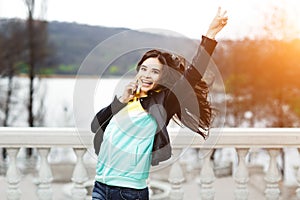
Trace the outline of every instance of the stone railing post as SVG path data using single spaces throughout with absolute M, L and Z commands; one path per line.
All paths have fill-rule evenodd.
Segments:
M 19 148 L 7 148 L 7 154 L 9 158 L 9 164 L 8 169 L 6 174 L 7 184 L 8 182 L 7 199 L 10 200 L 19 200 L 21 196 L 21 192 L 19 188 L 19 184 L 21 179 L 19 170 L 18 169 L 16 163 L 16 157 L 19 150 Z
M 51 200 L 53 192 L 52 191 L 51 183 L 53 179 L 52 172 L 47 159 L 50 149 L 48 148 L 39 148 L 38 151 L 40 155 L 40 165 L 38 181 L 38 186 L 37 193 L 38 199 L 43 200 Z
M 298 166 L 297 175 L 298 189 L 297 187 L 296 193 L 297 199 L 300 200 L 300 166 Z M 300 148 L 298 148 L 298 152 L 300 155 Z
M 237 149 L 236 149 L 238 156 L 238 166 L 234 176 L 234 179 L 237 185 L 235 191 L 235 199 L 238 200 L 247 200 L 248 198 L 248 191 L 247 184 L 249 180 L 249 175 L 245 160 L 245 158 L 248 152 L 248 149 L 244 148 L 239 148 Z
M 169 177 L 169 182 L 171 185 L 171 190 L 169 195 L 169 199 L 172 200 L 182 200 L 184 195 L 184 192 L 182 188 L 182 184 L 184 180 L 183 172 L 180 164 L 179 161 L 178 157 L 179 157 L 181 153 L 181 149 L 173 149 L 173 159 L 178 159 L 177 161 L 174 161 L 170 170 Z
M 269 167 L 265 177 L 266 184 L 267 183 L 265 191 L 265 196 L 267 200 L 277 200 L 279 199 L 280 191 L 278 183 L 281 179 L 281 177 L 279 169 L 278 170 L 276 159 L 279 154 L 280 150 L 281 149 L 268 149 L 268 150 L 270 157 Z
M 213 152 L 212 149 L 205 149 L 204 152 L 206 156 L 205 156 L 202 168 L 201 167 L 200 178 L 200 192 L 201 200 L 214 200 L 215 193 L 215 189 L 213 188 L 213 184 L 215 180 L 215 177 L 214 173 L 211 159 L 212 153 Z
M 88 179 L 88 174 L 83 162 L 83 157 L 86 151 L 86 149 L 84 148 L 75 148 L 74 150 L 76 154 L 77 158 L 77 161 L 73 172 L 72 181 L 74 184 L 72 191 L 72 199 L 75 200 L 85 200 L 87 195 L 87 190 L 84 185 L 84 184 Z

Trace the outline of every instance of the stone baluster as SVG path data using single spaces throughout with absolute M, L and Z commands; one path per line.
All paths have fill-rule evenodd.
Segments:
M 75 200 L 85 200 L 87 195 L 87 190 L 84 185 L 84 184 L 88 179 L 88 174 L 83 162 L 83 157 L 86 151 L 86 149 L 84 148 L 75 148 L 74 150 L 76 154 L 77 158 L 77 160 L 73 173 L 72 177 L 72 181 L 74 184 L 72 191 L 72 199 Z
M 178 160 L 175 159 L 178 159 L 181 153 L 181 149 L 173 149 L 173 155 L 174 153 L 172 160 L 174 162 L 170 170 L 169 177 L 169 182 L 171 185 L 171 190 L 169 195 L 169 199 L 172 200 L 182 200 L 184 195 L 184 192 L 182 188 L 182 184 L 184 180 L 183 172 L 180 164 Z
M 281 177 L 279 169 L 278 170 L 276 159 L 280 152 L 280 149 L 268 149 L 268 150 L 270 157 L 269 167 L 265 177 L 266 184 L 267 183 L 265 191 L 265 196 L 267 200 L 277 200 L 279 199 L 280 191 L 278 183 L 281 179 Z
M 213 184 L 215 180 L 215 177 L 212 164 L 211 157 L 213 151 L 209 149 L 205 149 L 204 152 L 206 156 L 204 158 L 203 166 L 202 166 L 200 174 L 200 192 L 201 200 L 214 200 L 215 193 L 215 189 L 213 188 Z
M 51 200 L 53 192 L 52 191 L 51 183 L 53 179 L 52 172 L 47 159 L 50 149 L 48 148 L 39 148 L 38 151 L 40 155 L 40 167 L 39 171 L 38 184 L 37 193 L 38 199 L 43 200 Z
M 248 198 L 248 191 L 247 184 L 249 180 L 249 175 L 245 160 L 245 158 L 248 152 L 248 149 L 240 148 L 237 149 L 238 159 L 238 166 L 234 176 L 235 181 L 237 185 L 235 191 L 235 199 L 238 200 L 247 200 Z
M 19 150 L 19 148 L 7 148 L 7 154 L 9 158 L 9 164 L 8 169 L 6 174 L 7 184 L 8 182 L 7 199 L 10 200 L 19 200 L 21 196 L 21 192 L 19 188 L 19 184 L 21 179 L 19 170 L 18 169 L 16 163 L 16 157 Z
M 298 166 L 297 175 L 298 189 L 297 187 L 296 193 L 297 199 L 300 200 L 300 166 Z M 300 148 L 298 148 L 298 152 L 300 155 Z

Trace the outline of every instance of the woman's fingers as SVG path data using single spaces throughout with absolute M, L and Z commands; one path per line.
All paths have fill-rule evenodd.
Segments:
M 216 16 L 220 16 L 221 11 L 221 7 L 219 6 L 217 11 Z
M 219 5 L 218 10 L 216 16 L 219 18 L 227 18 L 229 17 L 225 16 L 227 14 L 227 10 L 222 11 L 221 7 Z
M 224 18 L 224 17 L 229 18 L 225 16 L 227 14 L 227 10 L 225 10 L 221 16 Z
M 130 82 L 126 87 L 124 93 L 124 95 L 129 96 L 127 97 L 134 95 L 135 90 L 136 92 L 137 86 L 135 82 Z
M 134 94 L 135 90 L 136 92 L 137 86 L 135 82 L 130 82 L 129 86 L 131 90 L 131 94 Z
M 227 10 L 222 11 L 221 7 L 219 5 L 217 13 L 217 19 L 218 19 L 220 24 L 222 25 L 226 25 L 227 24 L 228 16 L 226 16 L 227 12 Z
M 124 94 L 120 97 L 120 101 L 124 103 L 128 103 L 130 100 L 134 98 L 134 94 L 137 88 L 136 82 L 130 82 L 129 84 L 125 86 L 123 93 Z

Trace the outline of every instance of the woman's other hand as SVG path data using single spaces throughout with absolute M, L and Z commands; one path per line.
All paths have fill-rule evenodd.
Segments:
M 222 30 L 227 23 L 228 17 L 229 16 L 226 16 L 227 11 L 226 10 L 224 11 L 221 10 L 221 7 L 219 7 L 216 15 L 213 19 L 206 34 L 206 37 L 213 39 L 215 39 L 216 34 Z
M 132 99 L 134 98 L 136 89 L 137 89 L 137 83 L 135 82 L 130 82 L 125 88 L 123 92 L 123 94 L 119 99 L 121 103 L 127 103 Z

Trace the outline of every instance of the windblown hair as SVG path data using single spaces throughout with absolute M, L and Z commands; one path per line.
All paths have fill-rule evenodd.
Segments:
M 183 105 L 186 105 L 184 109 L 181 109 L 181 113 L 179 113 L 172 117 L 174 121 L 181 126 L 185 126 L 189 128 L 193 131 L 199 133 L 205 139 L 207 139 L 210 126 L 211 126 L 213 116 L 211 106 L 208 100 L 209 89 L 207 83 L 203 79 L 200 72 L 201 80 L 197 82 L 195 86 L 193 87 L 193 91 L 189 91 L 187 94 L 187 98 L 182 101 L 189 101 L 190 95 L 194 95 L 197 100 L 198 109 L 192 106 L 187 103 L 183 103 Z M 183 75 L 188 67 L 194 67 L 186 61 L 183 57 L 154 49 L 149 51 L 144 54 L 140 60 L 137 65 L 137 71 L 139 70 L 141 65 L 146 59 L 151 58 L 156 58 L 163 64 L 161 80 L 158 87 L 171 89 L 174 85 Z

